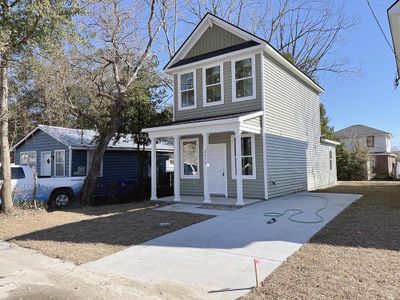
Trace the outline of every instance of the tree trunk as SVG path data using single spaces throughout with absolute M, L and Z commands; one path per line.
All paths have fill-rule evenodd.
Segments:
M 100 171 L 101 163 L 104 153 L 109 143 L 119 128 L 120 124 L 120 114 L 122 110 L 123 106 L 123 96 L 120 96 L 116 103 L 115 108 L 112 115 L 110 125 L 104 133 L 100 133 L 100 139 L 95 151 L 91 167 L 88 174 L 85 179 L 84 184 L 81 191 L 80 198 L 80 203 L 91 203 L 91 195 L 95 187 L 99 172 Z
M 3 177 L 2 194 L 2 204 L 3 210 L 7 213 L 11 211 L 13 207 L 12 195 L 11 186 L 11 171 L 10 150 L 8 136 L 8 117 L 9 119 L 8 110 L 8 64 L 7 57 L 3 55 L 0 62 L 0 91 L 1 95 L 0 104 L 0 131 L 1 139 L 0 137 L 1 147 L 0 152 Z

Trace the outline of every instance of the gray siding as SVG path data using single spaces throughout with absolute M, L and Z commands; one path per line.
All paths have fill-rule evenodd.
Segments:
M 243 193 L 245 198 L 253 198 L 264 199 L 264 173 L 263 166 L 262 143 L 262 135 L 255 135 L 256 159 L 256 179 L 243 179 Z M 232 178 L 231 155 L 231 136 L 234 133 L 225 133 L 211 134 L 209 138 L 209 143 L 212 144 L 225 143 L 227 152 L 227 171 L 228 197 L 236 197 L 236 180 Z M 203 145 L 202 140 L 202 136 L 195 136 L 198 137 L 200 142 L 199 148 L 200 156 L 200 179 L 181 179 L 181 195 L 194 195 L 203 196 L 204 187 L 203 184 L 203 166 L 202 149 Z
M 246 41 L 237 36 L 229 32 L 214 24 L 213 26 L 208 28 L 204 33 L 200 39 L 196 42 L 188 53 L 185 58 L 187 58 L 203 54 L 217 50 L 229 47 L 240 44 Z
M 255 58 L 256 80 L 256 95 L 255 99 L 244 101 L 232 102 L 232 84 L 231 61 L 226 61 L 223 63 L 224 95 L 224 104 L 206 107 L 203 107 L 202 68 L 196 69 L 196 99 L 197 107 L 193 109 L 181 110 L 178 109 L 178 78 L 176 73 L 174 76 L 174 116 L 176 121 L 215 116 L 230 114 L 240 112 L 247 112 L 251 111 L 262 110 L 261 79 L 261 55 L 256 53 Z
M 310 167 L 308 175 L 308 189 L 312 190 L 324 188 L 335 185 L 337 182 L 336 154 L 336 147 L 333 145 L 329 145 L 321 144 L 320 147 L 315 148 L 314 152 L 315 160 L 315 167 Z M 330 150 L 332 153 L 332 170 L 330 170 L 329 154 Z
M 313 179 L 309 174 L 316 173 L 318 166 L 317 162 L 318 158 L 315 154 L 316 149 L 320 148 L 319 94 L 298 78 L 290 73 L 278 63 L 264 53 L 265 108 L 266 126 L 266 141 L 268 184 L 269 197 L 310 189 L 314 184 Z
M 37 161 L 37 167 L 38 175 L 41 176 L 40 172 L 41 160 L 41 151 L 51 151 L 54 157 L 54 150 L 65 150 L 65 159 L 66 157 L 65 166 L 65 176 L 69 176 L 69 152 L 68 147 L 61 143 L 56 140 L 39 129 L 36 133 L 35 133 L 19 146 L 17 148 L 15 152 L 15 163 L 20 165 L 20 153 L 28 151 L 36 151 Z M 54 159 L 52 162 L 52 168 L 51 173 L 54 177 Z

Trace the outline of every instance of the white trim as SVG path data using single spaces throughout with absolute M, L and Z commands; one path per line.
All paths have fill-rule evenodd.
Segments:
M 253 180 L 256 179 L 256 158 L 255 151 L 256 153 L 255 142 L 255 134 L 241 134 L 241 138 L 250 137 L 251 139 L 251 149 L 252 153 L 251 153 L 253 168 L 253 175 L 242 175 L 242 179 L 249 179 Z M 237 178 L 235 170 L 235 158 L 236 160 L 234 153 L 235 153 L 234 148 L 235 145 L 234 140 L 235 139 L 234 135 L 231 135 L 231 178 L 233 179 L 237 179 Z
M 210 24 L 215 24 L 223 29 L 236 35 L 246 41 L 253 40 L 259 43 L 264 46 L 266 43 L 265 41 L 257 37 L 250 34 L 245 31 L 230 24 L 208 13 L 191 34 L 171 60 L 164 68 L 167 69 L 176 62 L 187 55 L 187 54 L 192 48 L 192 47 L 201 37 L 210 26 Z
M 320 141 L 323 143 L 334 145 L 338 146 L 339 144 L 340 146 L 340 142 L 333 141 L 325 138 L 321 138 Z
M 224 148 L 224 159 L 223 157 L 224 163 L 225 181 L 225 190 L 223 195 L 227 198 L 228 198 L 228 178 L 227 161 L 227 143 L 217 143 L 213 144 L 209 144 L 209 146 L 215 146 L 213 145 L 223 146 Z M 221 195 L 223 194 L 216 193 L 214 194 Z
M 259 53 L 259 51 L 264 49 L 264 46 L 258 45 L 239 50 L 219 55 L 208 58 L 203 60 L 197 61 L 183 65 L 168 69 L 165 72 L 170 75 L 175 74 L 178 72 L 182 72 L 196 68 L 202 68 L 202 66 L 206 64 L 210 65 L 213 64 L 217 64 L 222 61 L 228 61 L 237 57 L 246 56 L 255 54 Z
M 262 124 L 262 128 L 261 132 L 262 136 L 263 166 L 264 170 L 263 169 L 264 179 L 264 198 L 267 199 L 269 198 L 268 181 L 268 175 L 267 168 L 268 170 L 267 160 L 267 156 L 266 152 L 267 148 L 266 143 L 266 114 L 265 93 L 265 82 L 264 73 L 265 69 L 264 62 L 264 54 L 265 53 L 261 52 L 261 84 L 262 82 L 261 89 L 261 94 L 262 106 L 264 113 L 261 124 Z
M 158 200 L 157 193 L 157 152 L 156 150 L 157 140 L 156 138 L 152 138 L 151 141 L 151 199 L 149 200 L 154 200 L 152 201 Z
M 59 150 L 54 150 L 54 177 L 65 177 L 66 175 L 66 156 L 65 149 L 57 149 Z M 63 175 L 57 175 L 57 171 L 56 173 L 57 168 L 57 164 L 61 164 L 59 163 L 57 163 L 57 153 L 63 153 L 64 155 L 64 160 L 63 164 L 64 166 L 64 170 Z
M 186 110 L 193 109 L 197 108 L 197 101 L 196 92 L 197 94 L 196 85 L 196 69 L 192 69 L 190 70 L 177 73 L 178 79 L 178 110 L 181 111 Z M 189 89 L 182 91 L 181 88 L 181 75 L 188 74 L 190 73 L 193 73 L 193 83 L 194 101 L 194 105 L 188 106 L 183 107 L 182 104 L 182 96 L 181 98 L 182 92 L 188 91 L 190 91 L 193 89 Z
M 29 164 L 22 164 L 21 159 L 23 154 L 28 153 L 28 154 L 33 153 L 35 154 L 35 172 L 38 173 L 37 164 L 37 151 L 23 151 L 21 152 L 20 153 L 20 165 L 25 165 L 29 166 Z M 29 155 L 28 156 L 29 158 Z
M 202 149 L 203 159 L 203 187 L 204 199 L 204 203 L 211 203 L 211 199 L 209 189 L 209 177 L 208 170 L 209 162 L 208 164 L 209 150 L 209 133 L 204 133 L 202 134 L 203 138 L 203 145 Z M 199 172 L 199 167 L 198 169 L 198 174 Z
M 41 177 L 44 176 L 50 176 L 51 178 L 52 164 L 52 158 L 51 160 L 52 152 L 50 151 L 45 150 L 47 151 L 40 151 L 40 160 L 41 158 L 40 167 L 40 171 L 39 173 Z M 41 174 L 43 173 L 43 155 L 46 154 L 50 154 L 50 175 L 45 175 Z
M 69 150 L 69 177 L 72 177 L 72 149 L 70 145 Z
M 179 168 L 180 160 L 180 144 L 179 139 L 180 141 L 180 136 L 176 135 L 174 137 L 174 201 L 178 202 L 181 201 L 180 190 L 180 166 Z
M 220 105 L 224 104 L 224 79 L 223 62 L 219 62 L 221 63 L 207 65 L 202 68 L 202 76 L 203 102 L 203 107 L 208 107 L 213 106 Z M 215 67 L 220 67 L 220 82 L 215 84 L 209 85 L 210 86 L 215 86 L 220 85 L 221 89 L 221 100 L 219 101 L 211 102 L 207 102 L 207 94 L 206 73 L 206 69 L 212 68 Z
M 180 139 L 180 157 L 181 155 L 180 162 L 180 175 L 181 179 L 200 179 L 200 164 L 199 145 L 199 138 L 186 138 L 184 139 Z M 194 141 L 196 142 L 197 162 L 197 175 L 184 175 L 184 164 L 183 157 L 184 159 L 183 147 L 183 143 L 186 142 L 191 142 Z
M 86 176 L 88 175 L 89 171 L 89 154 L 90 156 L 89 152 L 93 152 L 94 154 L 95 150 L 88 150 L 86 151 L 87 153 L 87 159 L 86 172 Z M 100 169 L 100 173 L 99 173 L 98 177 L 103 177 L 103 157 L 102 157 Z M 91 166 L 91 163 L 90 164 Z
M 255 59 L 255 54 L 254 54 L 247 56 L 243 56 L 232 60 L 231 63 L 232 86 L 232 102 L 236 102 L 243 101 L 252 100 L 256 99 L 256 80 Z M 235 67 L 235 63 L 239 61 L 248 59 L 251 58 L 252 73 L 251 77 L 247 77 L 238 79 L 236 79 L 235 74 L 236 74 Z M 251 96 L 242 97 L 238 98 L 236 96 L 236 82 L 242 80 L 249 79 L 251 78 L 252 80 L 252 87 L 253 87 Z

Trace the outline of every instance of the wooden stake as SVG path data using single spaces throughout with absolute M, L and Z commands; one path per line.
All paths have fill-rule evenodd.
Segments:
M 254 265 L 255 273 L 256 285 L 257 289 L 259 286 L 258 273 L 257 262 L 258 264 L 257 259 L 254 259 Z

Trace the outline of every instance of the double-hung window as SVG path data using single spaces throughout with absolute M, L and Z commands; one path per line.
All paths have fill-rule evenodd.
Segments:
M 182 109 L 186 109 L 195 108 L 196 106 L 195 75 L 195 71 L 190 71 L 192 72 L 183 73 L 179 74 L 179 108 Z
M 241 147 L 242 163 L 241 167 L 242 171 L 242 179 L 256 179 L 255 154 L 255 138 L 254 134 L 243 134 L 241 138 Z M 237 170 L 236 161 L 236 140 L 234 136 L 231 136 L 231 155 L 232 177 L 234 179 L 236 179 Z
M 233 101 L 237 101 L 254 99 L 256 95 L 255 94 L 255 67 L 254 56 L 246 58 L 232 61 L 233 93 Z
M 222 65 L 217 65 L 211 67 L 203 68 L 203 91 L 204 103 L 203 101 L 204 106 L 210 106 L 224 103 L 223 102 L 223 82 Z
M 190 178 L 197 179 L 200 177 L 199 174 L 199 139 L 182 139 L 181 142 L 181 178 Z
M 372 148 L 376 146 L 375 145 L 374 136 L 367 136 L 366 138 L 367 142 L 367 146 L 368 148 Z
M 21 152 L 20 155 L 20 164 L 23 165 L 27 165 L 31 168 L 33 172 L 36 172 L 37 170 L 37 152 L 35 151 L 29 151 L 25 152 Z
M 65 150 L 55 150 L 54 152 L 55 168 L 55 172 L 54 172 L 56 177 L 61 177 L 65 176 Z

